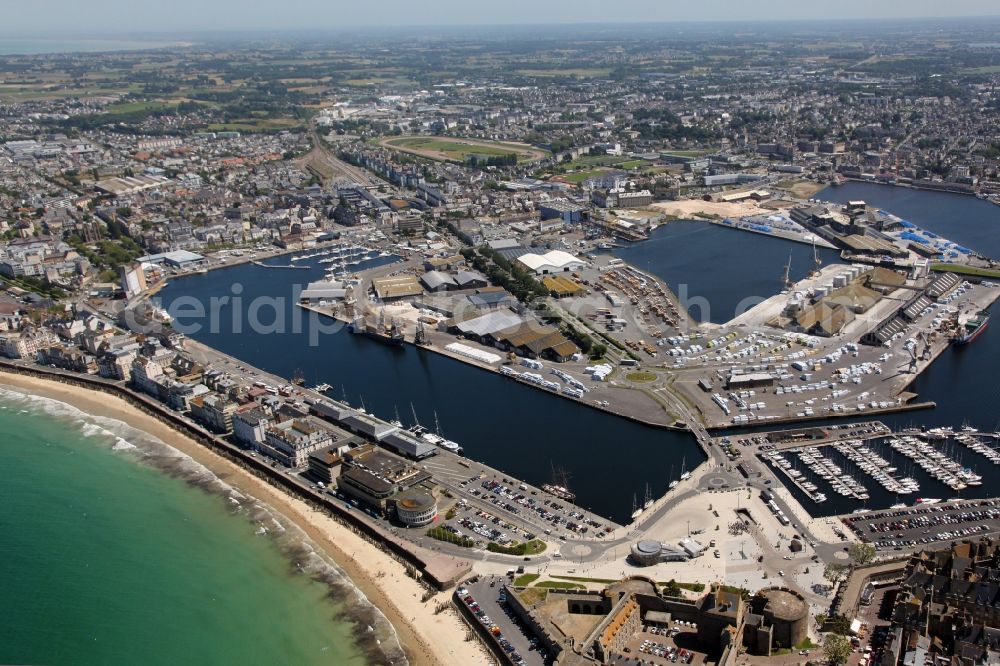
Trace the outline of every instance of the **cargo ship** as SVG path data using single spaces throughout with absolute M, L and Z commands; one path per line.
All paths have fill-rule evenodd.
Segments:
M 395 322 L 385 322 L 384 313 L 380 313 L 378 321 L 375 325 L 369 324 L 363 317 L 359 317 L 354 320 L 351 325 L 351 329 L 353 333 L 362 335 L 376 341 L 392 346 L 401 346 L 404 341 L 404 335 Z
M 988 326 L 991 317 L 987 311 L 983 310 L 977 313 L 972 319 L 965 323 L 964 328 L 952 341 L 954 345 L 967 345 L 977 338 Z

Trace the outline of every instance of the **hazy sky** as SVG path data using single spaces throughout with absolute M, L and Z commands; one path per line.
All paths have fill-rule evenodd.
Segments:
M 809 0 L 624 0 L 616 3 L 603 0 L 369 0 L 101 0 L 3 0 L 0 33 L 10 35 L 81 31 L 120 34 L 143 32 L 262 29 L 333 28 L 345 26 L 363 26 L 570 23 L 612 22 L 617 23 L 673 21 L 923 17 L 999 15 L 1000 3 L 994 0 L 839 0 L 835 2 L 813 2 Z

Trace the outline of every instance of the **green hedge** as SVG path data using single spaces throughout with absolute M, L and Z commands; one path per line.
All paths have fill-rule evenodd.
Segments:
M 475 546 L 475 541 L 470 538 L 463 536 L 459 536 L 441 527 L 435 527 L 427 530 L 427 536 L 439 540 L 468 548 Z

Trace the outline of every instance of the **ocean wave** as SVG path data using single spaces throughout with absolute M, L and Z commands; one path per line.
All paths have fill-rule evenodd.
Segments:
M 266 504 L 231 487 L 200 463 L 156 437 L 116 419 L 89 414 L 73 406 L 51 398 L 27 394 L 11 388 L 0 386 L 0 401 L 11 407 L 60 419 L 78 429 L 85 437 L 104 442 L 113 450 L 180 480 L 195 488 L 214 494 L 227 501 L 234 515 L 241 515 L 262 530 L 260 535 L 269 537 L 290 564 L 291 571 L 297 575 L 305 575 L 327 587 L 329 599 L 338 607 L 337 619 L 352 624 L 355 642 L 371 663 L 402 665 L 409 664 L 395 629 L 381 611 L 371 603 L 347 575 L 327 554 L 317 547 L 300 527 Z
M 135 450 L 137 447 L 130 442 L 124 439 L 119 437 L 116 441 L 111 450 L 119 451 L 130 450 Z

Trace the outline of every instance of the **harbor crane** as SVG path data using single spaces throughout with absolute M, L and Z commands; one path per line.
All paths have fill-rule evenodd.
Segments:
M 430 340 L 428 339 L 423 321 L 418 318 L 414 342 L 416 345 L 427 346 L 431 344 Z
M 910 361 L 908 373 L 916 373 L 919 361 L 922 360 L 929 360 L 931 353 L 931 347 L 925 336 L 924 332 L 920 331 L 914 338 L 907 340 L 903 347 L 910 357 Z M 921 352 L 920 345 L 921 341 L 925 344 Z
M 926 332 L 920 331 L 917 335 L 918 343 L 923 341 L 923 348 L 921 354 L 921 360 L 927 361 L 931 359 L 932 353 L 931 345 L 932 339 Z
M 819 276 L 821 272 L 820 269 L 822 262 L 818 254 L 816 243 L 816 238 L 813 234 L 812 239 L 813 261 L 814 265 L 813 269 L 810 273 L 810 277 L 814 277 Z
M 918 365 L 918 358 L 916 346 L 915 344 L 911 345 L 906 345 L 905 349 L 908 353 L 910 357 L 910 362 L 909 367 L 907 372 L 911 374 L 916 373 Z
M 791 262 L 792 258 L 792 254 L 790 251 L 788 262 L 785 267 L 783 278 L 783 291 L 788 292 L 794 284 L 792 281 L 790 275 Z

